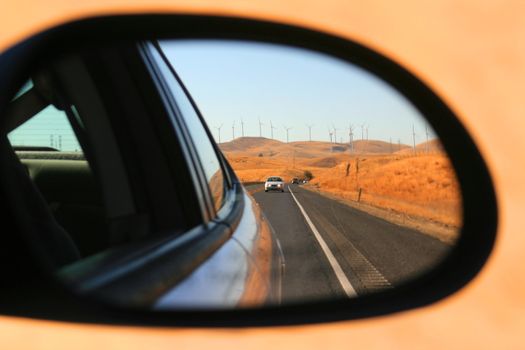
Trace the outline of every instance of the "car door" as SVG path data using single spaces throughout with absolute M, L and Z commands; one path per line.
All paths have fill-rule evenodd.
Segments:
M 267 302 L 276 302 L 280 301 L 281 279 L 284 263 L 279 245 L 270 227 L 256 204 L 244 191 L 239 181 L 217 146 L 204 122 L 196 105 L 177 74 L 164 55 L 159 44 L 147 43 L 142 45 L 143 54 L 154 75 L 158 77 L 159 89 L 164 92 L 179 120 L 190 152 L 194 155 L 194 161 L 207 199 L 206 206 L 213 221 L 220 222 L 231 228 L 233 238 L 180 287 L 164 296 L 156 306 L 161 308 L 177 306 L 181 306 L 181 290 L 188 290 L 188 295 L 193 305 L 202 303 L 202 306 L 210 306 L 209 298 L 219 301 L 216 293 L 202 292 L 209 290 L 201 287 L 201 283 L 207 284 L 209 280 L 217 280 L 217 288 L 222 291 L 219 305 L 231 305 L 239 302 L 244 305 Z M 221 272 L 223 279 L 216 279 L 217 267 L 227 265 L 230 270 L 225 276 L 226 269 Z M 236 289 L 238 293 L 232 293 L 232 289 Z
M 276 242 L 263 216 L 245 193 L 231 169 L 216 147 L 189 96 L 171 68 L 162 58 L 162 52 L 150 42 L 95 50 L 70 57 L 49 68 L 57 78 L 62 94 L 73 108 L 65 107 L 69 114 L 79 114 L 87 158 L 102 192 L 108 221 L 108 245 L 95 252 L 61 268 L 54 273 L 74 291 L 112 304 L 163 309 L 189 305 L 188 301 L 203 307 L 223 307 L 227 305 L 257 305 L 278 299 L 281 265 Z

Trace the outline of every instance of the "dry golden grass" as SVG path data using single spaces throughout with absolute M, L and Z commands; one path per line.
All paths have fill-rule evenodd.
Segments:
M 461 226 L 461 198 L 457 181 L 452 167 L 447 157 L 443 154 L 404 157 L 393 155 L 351 157 L 337 166 L 329 170 L 317 169 L 317 175 L 310 184 L 344 198 L 357 200 L 360 188 L 362 192 L 361 201 L 380 207 L 438 222 L 450 226 L 457 227 Z M 348 177 L 345 172 L 349 165 Z
M 442 152 L 439 143 L 434 140 L 429 142 L 428 148 L 423 143 L 416 147 L 416 154 L 407 145 L 402 145 L 402 151 L 388 154 L 391 144 L 380 141 L 363 141 L 354 143 L 355 152 L 351 155 L 347 144 L 333 144 L 322 142 L 296 142 L 288 144 L 262 138 L 243 138 L 220 145 L 242 182 L 261 182 L 270 176 L 281 176 L 287 183 L 294 177 L 303 178 L 306 170 L 310 171 L 314 176 L 308 186 L 343 199 L 357 201 L 360 188 L 361 190 L 360 202 L 397 213 L 426 220 L 452 228 L 459 228 L 462 224 L 461 197 L 454 171 L 447 156 Z M 427 149 L 432 153 L 421 152 Z

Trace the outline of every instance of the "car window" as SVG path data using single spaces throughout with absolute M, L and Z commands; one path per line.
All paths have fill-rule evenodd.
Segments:
M 70 237 L 80 256 L 85 257 L 98 253 L 108 247 L 108 231 L 105 208 L 101 189 L 93 174 L 90 163 L 85 159 L 83 150 L 65 111 L 60 110 L 49 104 L 26 120 L 8 134 L 8 139 L 36 188 L 48 206 L 57 226 Z M 19 92 L 14 100 L 24 92 L 32 88 L 30 81 Z M 75 110 L 75 105 L 70 107 Z
M 39 149 L 44 150 L 55 150 L 69 152 L 81 152 L 81 148 L 70 124 L 67 118 L 66 113 L 57 109 L 53 106 L 49 105 L 30 119 L 9 133 L 8 138 L 14 149 L 23 150 Z
M 197 151 L 210 191 L 215 209 L 219 210 L 223 203 L 224 199 L 225 183 L 224 176 L 218 156 L 208 135 L 196 111 L 177 78 L 172 72 L 166 61 L 160 55 L 154 53 L 155 59 L 176 102 L 181 116 L 185 123 Z

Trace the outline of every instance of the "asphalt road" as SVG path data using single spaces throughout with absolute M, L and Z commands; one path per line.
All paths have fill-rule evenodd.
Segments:
M 449 252 L 451 247 L 434 238 L 414 230 L 396 225 L 295 185 L 290 185 L 284 193 L 259 191 L 254 193 L 254 197 L 274 229 L 282 246 L 286 264 L 283 286 L 283 301 L 298 301 L 302 299 L 325 299 L 330 297 L 350 295 L 344 281 L 349 282 L 354 293 L 360 295 L 388 288 L 393 288 L 414 277 L 433 266 Z M 304 215 L 299 206 L 303 207 Z

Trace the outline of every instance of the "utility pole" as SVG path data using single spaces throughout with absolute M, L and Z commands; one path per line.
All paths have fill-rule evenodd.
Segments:
M 264 125 L 261 121 L 259 117 L 259 133 L 261 138 L 262 136 L 262 125 Z
M 311 128 L 315 125 L 311 124 L 311 125 L 306 124 L 307 128 L 308 126 L 309 132 L 309 139 L 310 143 L 312 141 L 311 136 Z
M 415 137 L 416 136 L 415 132 L 414 125 L 412 126 L 413 132 L 412 130 L 413 140 L 413 153 L 416 154 L 416 150 Z
M 272 141 L 274 139 L 273 130 L 276 129 L 277 129 L 277 128 L 273 126 L 271 119 L 270 121 L 271 133 L 271 137 Z
M 242 118 L 241 119 L 241 129 L 242 137 L 246 136 L 244 134 L 244 122 Z
M 286 143 L 289 143 L 289 130 L 293 129 L 291 127 L 283 126 L 286 131 Z
M 218 142 L 220 145 L 221 141 L 221 129 L 223 125 L 224 124 L 219 125 L 221 126 L 215 127 L 218 131 L 218 141 L 220 142 Z

